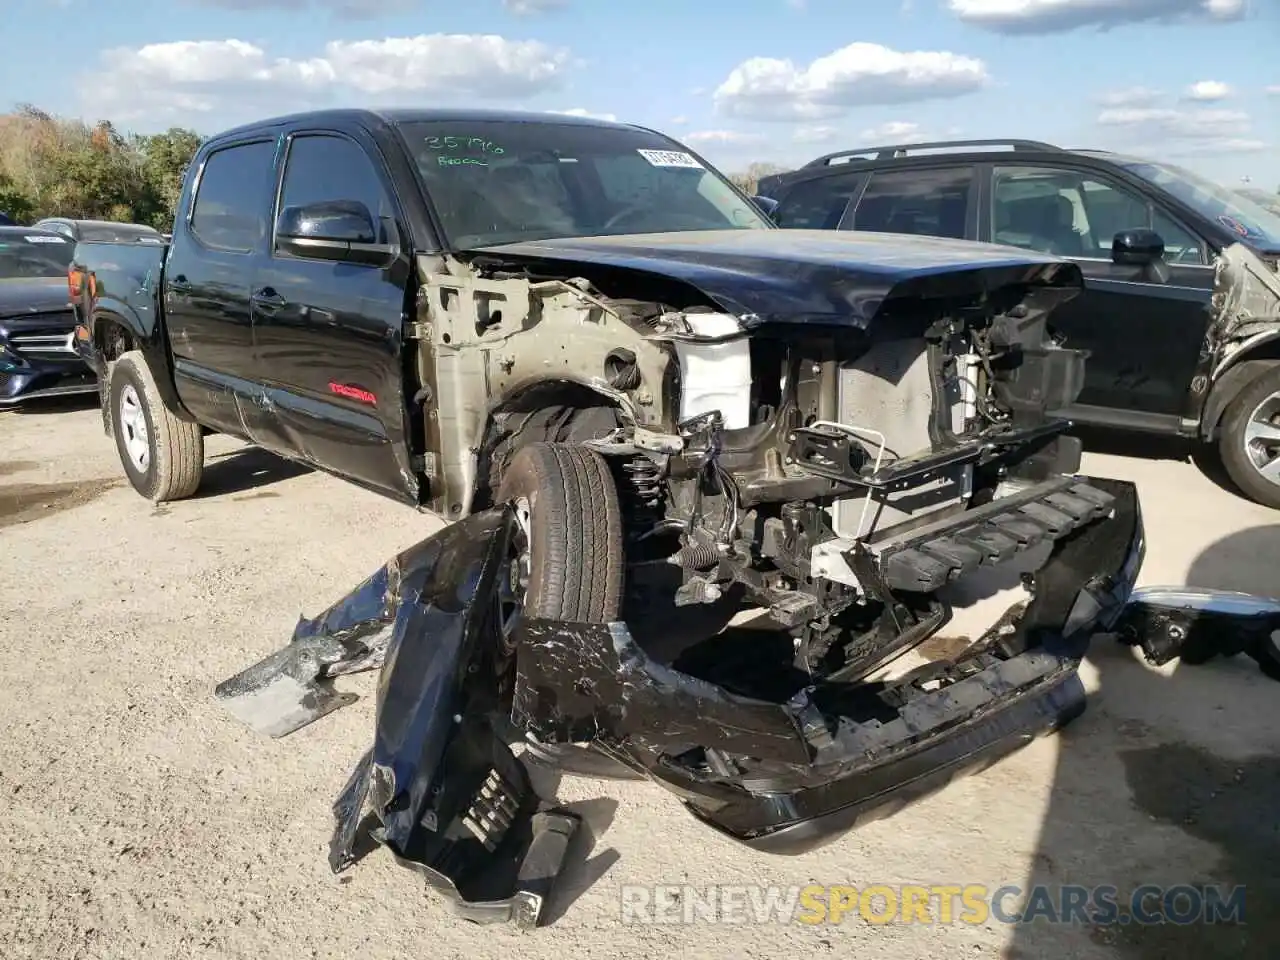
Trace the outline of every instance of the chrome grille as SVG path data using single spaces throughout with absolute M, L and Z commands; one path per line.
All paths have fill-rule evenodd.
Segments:
M 74 315 L 69 312 L 46 315 L 47 324 L 24 326 L 11 330 L 7 339 L 10 349 L 29 360 L 65 360 L 77 356 L 74 345 Z

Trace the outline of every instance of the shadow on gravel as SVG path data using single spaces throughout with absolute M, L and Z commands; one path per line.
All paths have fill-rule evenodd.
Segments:
M 1187 439 L 1140 433 L 1133 433 L 1078 426 L 1072 433 L 1081 439 L 1087 451 L 1102 454 L 1134 457 L 1150 460 L 1167 460 L 1194 464 L 1205 477 L 1225 492 L 1237 497 L 1244 496 L 1227 474 L 1213 445 L 1193 442 Z
M 1089 900 L 1085 917 L 1054 924 L 1041 919 L 1015 924 L 1007 958 L 1112 957 L 1128 960 L 1268 960 L 1280 954 L 1280 815 L 1280 760 L 1275 750 L 1280 685 L 1264 676 L 1253 658 L 1241 655 L 1191 666 L 1175 660 L 1172 675 L 1145 666 L 1126 648 L 1105 639 L 1095 644 L 1089 658 L 1099 673 L 1100 690 L 1092 695 L 1085 715 L 1061 733 L 1053 789 L 1029 877 L 1008 878 L 1025 891 L 1042 884 L 1059 910 L 1064 885 L 1113 888 L 1114 912 L 1100 919 L 1097 900 Z M 1189 585 L 1280 595 L 1280 525 L 1252 529 L 1225 538 L 1200 553 L 1187 576 Z M 1008 898 L 1006 911 L 1022 909 L 1017 897 Z M 1243 903 L 1242 915 L 1232 920 L 1232 906 Z M 1210 922 L 1217 897 L 1218 922 Z M 1151 892 L 1134 898 L 1148 884 Z
M 99 400 L 96 392 L 31 399 L 7 410 L 8 414 L 23 416 L 58 416 L 73 412 L 99 409 Z
M 207 499 L 245 493 L 313 472 L 312 468 L 277 456 L 257 447 L 248 447 L 210 457 L 204 468 L 201 484 L 193 499 Z M 274 492 L 260 490 L 254 497 L 277 496 Z

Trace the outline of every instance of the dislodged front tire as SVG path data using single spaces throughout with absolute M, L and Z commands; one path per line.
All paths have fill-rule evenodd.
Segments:
M 130 483 L 139 494 L 155 502 L 176 500 L 191 496 L 199 486 L 204 462 L 204 441 L 198 424 L 177 416 L 165 406 L 146 361 L 138 350 L 123 353 L 111 366 L 108 390 L 111 423 L 121 461 Z
M 618 618 L 623 595 L 624 557 L 621 512 L 613 478 L 605 460 L 598 453 L 576 444 L 536 443 L 522 448 L 505 470 L 497 501 L 514 503 L 526 543 L 527 575 L 523 604 L 525 616 L 602 624 Z
M 1275 368 L 1261 375 L 1248 384 L 1232 402 L 1225 413 L 1219 440 L 1219 453 L 1225 468 L 1234 483 L 1253 501 L 1280 510 L 1280 368 Z

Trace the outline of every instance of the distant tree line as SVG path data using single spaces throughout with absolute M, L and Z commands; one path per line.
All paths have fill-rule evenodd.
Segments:
M 22 106 L 10 114 L 0 114 L 0 210 L 17 223 L 30 223 L 47 216 L 112 220 L 147 224 L 169 232 L 184 173 L 202 138 L 192 130 L 176 127 L 154 135 L 123 134 L 107 121 L 89 125 L 80 120 L 57 118 L 33 106 Z

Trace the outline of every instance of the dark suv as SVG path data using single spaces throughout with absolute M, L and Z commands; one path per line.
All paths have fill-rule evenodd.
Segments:
M 1034 141 L 976 140 L 876 147 L 828 154 L 790 172 L 761 179 L 761 202 L 781 227 L 918 234 L 996 243 L 1060 255 L 1079 264 L 1086 278 L 1086 294 L 1054 311 L 1053 327 L 1069 346 L 1091 351 L 1079 401 L 1058 412 L 1078 423 L 1182 436 L 1217 444 L 1230 476 L 1251 499 L 1280 509 L 1280 217 L 1244 196 L 1172 165 L 1095 150 L 1069 150 Z

